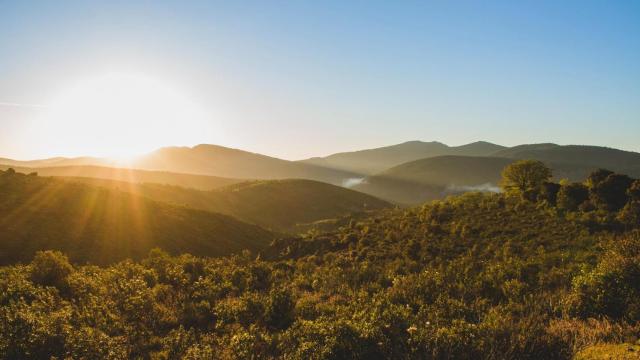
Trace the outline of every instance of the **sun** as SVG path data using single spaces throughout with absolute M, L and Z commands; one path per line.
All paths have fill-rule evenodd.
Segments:
M 49 148 L 50 153 L 73 155 L 89 155 L 106 157 L 121 160 L 145 153 L 163 146 L 193 144 L 208 133 L 211 119 L 203 108 L 191 101 L 184 95 L 159 80 L 140 74 L 114 72 L 82 80 L 53 98 L 43 116 L 36 131 L 42 135 L 41 139 Z

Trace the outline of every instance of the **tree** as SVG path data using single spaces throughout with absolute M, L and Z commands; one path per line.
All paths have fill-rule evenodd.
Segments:
M 557 183 L 551 182 L 544 182 L 541 187 L 540 192 L 538 196 L 538 201 L 547 201 L 548 204 L 555 206 L 557 202 L 557 195 L 561 187 L 561 185 Z
M 560 208 L 571 211 L 575 211 L 578 210 L 579 206 L 589 199 L 589 192 L 587 186 L 581 183 L 569 183 L 561 186 L 558 192 L 557 197 L 557 206 Z
M 501 174 L 502 178 L 501 183 L 502 188 L 508 193 L 515 193 L 524 196 L 528 193 L 534 192 L 538 193 L 543 183 L 549 180 L 552 176 L 552 171 L 540 161 L 534 160 L 519 160 L 505 167 Z
M 631 201 L 640 201 L 640 179 L 636 179 L 632 184 L 627 191 L 627 195 L 628 195 Z
M 589 188 L 593 188 L 599 184 L 606 179 L 609 175 L 613 174 L 613 172 L 609 170 L 600 168 L 600 169 L 594 171 L 588 176 L 586 180 L 586 184 Z
M 37 252 L 31 264 L 31 278 L 34 283 L 45 286 L 53 286 L 62 291 L 66 290 L 67 286 L 67 278 L 73 271 L 73 267 L 65 255 L 58 251 L 47 250 Z
M 635 180 L 626 175 L 618 174 L 610 174 L 603 180 L 590 189 L 590 196 L 594 204 L 600 208 L 609 211 L 617 211 L 623 208 L 629 199 L 627 191 Z

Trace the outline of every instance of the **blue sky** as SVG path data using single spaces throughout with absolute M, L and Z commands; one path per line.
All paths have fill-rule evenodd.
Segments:
M 211 122 L 204 128 L 185 121 L 174 124 L 186 129 L 178 144 L 216 143 L 291 159 L 391 144 L 411 140 L 435 140 L 455 145 L 482 139 L 506 145 L 551 141 L 563 144 L 595 144 L 640 152 L 640 1 L 202 1 L 0 1 L 0 156 L 25 158 L 60 155 L 91 155 L 91 149 L 47 147 L 46 136 L 33 135 L 47 101 L 80 79 L 111 71 L 137 72 L 171 85 L 208 112 Z M 79 132 L 78 137 L 99 135 Z

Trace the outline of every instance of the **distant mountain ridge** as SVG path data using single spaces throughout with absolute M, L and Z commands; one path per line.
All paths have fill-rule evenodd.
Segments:
M 430 157 L 449 155 L 482 156 L 487 156 L 502 150 L 506 149 L 506 147 L 483 141 L 481 141 L 459 146 L 451 146 L 435 141 L 430 142 L 414 141 L 410 141 L 404 143 L 383 147 L 350 152 L 337 153 L 324 157 L 317 157 L 299 161 L 300 162 L 349 171 L 358 172 L 364 174 L 373 174 L 403 163 Z
M 133 162 L 132 167 L 141 169 L 171 171 L 187 173 L 245 179 L 276 179 L 297 178 L 314 180 L 341 185 L 344 179 L 360 175 L 349 171 L 338 170 L 321 166 L 290 161 L 250 152 L 214 145 L 201 144 L 193 147 L 171 147 L 163 148 L 144 156 Z
M 444 196 L 449 193 L 450 188 L 457 189 L 475 188 L 479 186 L 490 188 L 495 187 L 500 176 L 501 166 L 517 159 L 534 159 L 542 161 L 553 169 L 556 179 L 567 178 L 573 181 L 582 181 L 593 169 L 602 168 L 640 178 L 640 153 L 596 146 L 578 145 L 560 145 L 552 143 L 527 144 L 509 147 L 481 141 L 459 146 L 451 146 L 438 142 L 409 141 L 401 144 L 359 151 L 338 153 L 329 156 L 296 161 L 290 161 L 250 152 L 214 145 L 203 144 L 192 147 L 165 147 L 141 157 L 131 164 L 131 168 L 159 171 L 205 175 L 231 179 L 258 180 L 305 179 L 319 181 L 352 188 L 386 200 L 398 203 L 414 203 Z M 27 162 L 32 165 L 45 164 L 49 167 L 76 162 L 84 163 L 93 161 L 104 162 L 104 159 L 86 158 L 69 159 L 54 158 L 41 161 Z M 468 184 L 472 178 L 478 183 Z M 2 164 L 12 160 L 0 160 Z M 180 183 L 174 185 L 191 186 Z M 465 179 L 463 185 L 459 179 Z

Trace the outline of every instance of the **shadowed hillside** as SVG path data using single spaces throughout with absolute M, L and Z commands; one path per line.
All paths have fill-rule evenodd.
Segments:
M 173 186 L 165 186 L 157 184 L 140 184 L 72 178 L 71 181 L 82 181 L 143 195 L 154 200 L 230 215 L 241 220 L 279 231 L 296 232 L 307 229 L 311 223 L 323 220 L 331 220 L 351 214 L 391 207 L 387 202 L 363 193 L 324 183 L 310 180 L 269 180 L 245 182 L 210 191 L 201 191 Z
M 603 168 L 637 177 L 640 176 L 640 153 L 620 150 L 611 148 L 594 146 L 574 145 L 568 145 L 564 146 L 553 144 L 534 144 L 530 145 L 522 145 L 502 150 L 493 154 L 493 156 L 505 157 L 517 159 L 533 159 L 542 161 L 546 163 L 557 163 L 579 165 L 592 168 Z
M 366 178 L 353 189 L 390 201 L 402 204 L 417 204 L 429 200 L 440 199 L 448 195 L 458 193 L 470 191 L 498 191 L 499 180 L 504 167 L 517 160 L 515 158 L 464 156 L 440 156 L 410 162 L 394 167 L 383 172 Z M 543 162 L 550 167 L 556 180 L 565 179 L 572 181 L 582 181 L 593 171 L 598 168 L 594 166 L 571 163 Z
M 0 174 L 0 264 L 29 260 L 37 250 L 54 249 L 65 251 L 74 261 L 103 264 L 127 258 L 141 258 L 156 246 L 174 254 L 187 253 L 211 256 L 225 255 L 245 249 L 259 250 L 273 239 L 273 234 L 257 226 L 248 224 L 224 215 L 163 204 L 120 191 L 58 180 L 20 174 L 5 171 Z
M 450 156 L 439 156 L 410 162 L 397 166 L 378 174 L 368 177 L 360 184 L 354 187 L 354 189 L 388 200 L 403 204 L 415 204 L 430 200 L 441 198 L 449 194 L 473 190 L 490 190 L 496 187 L 502 170 L 507 165 L 514 161 L 510 159 L 487 157 Z
M 301 162 L 366 174 L 373 174 L 403 163 L 425 158 L 446 155 L 486 156 L 506 148 L 502 146 L 481 141 L 459 146 L 451 147 L 445 144 L 438 142 L 411 141 L 395 145 L 385 147 L 349 152 L 339 153 L 323 157 L 318 157 L 305 160 Z

